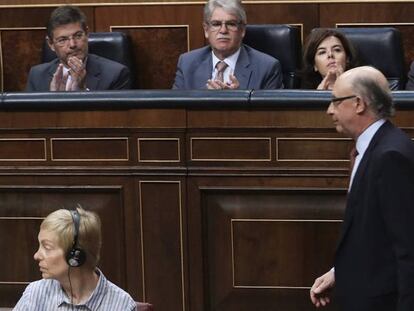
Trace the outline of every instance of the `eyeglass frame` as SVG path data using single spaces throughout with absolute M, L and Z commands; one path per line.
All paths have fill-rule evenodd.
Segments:
M 347 95 L 349 96 L 338 97 L 334 97 L 334 95 L 331 99 L 331 103 L 335 105 L 336 106 L 340 105 L 343 101 L 349 99 L 356 98 L 359 96 L 357 95 Z
M 69 36 L 62 36 L 52 40 L 53 42 L 54 43 L 59 46 L 62 47 L 66 46 L 70 41 L 71 40 L 73 40 L 77 42 L 81 40 L 86 36 L 87 36 L 87 32 L 83 31 L 85 30 L 80 30 L 75 33 Z
M 243 26 L 246 24 L 241 21 L 234 20 L 224 21 L 217 20 L 213 20 L 211 21 L 205 22 L 207 26 L 212 30 L 210 31 L 219 31 L 225 24 L 225 28 L 230 31 L 237 31 Z M 220 22 L 220 25 L 212 25 L 212 22 Z M 231 29 L 234 25 L 235 29 Z M 217 26 L 217 29 L 213 29 L 216 28 Z

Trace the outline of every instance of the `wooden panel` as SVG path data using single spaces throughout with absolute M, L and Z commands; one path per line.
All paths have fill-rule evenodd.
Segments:
M 26 138 L 28 139 L 20 138 L 0 138 L 0 161 L 46 161 L 46 139 L 34 139 Z
M 97 19 L 96 28 L 102 31 L 117 30 L 125 32 L 130 35 L 134 49 L 137 83 L 137 88 L 152 89 L 170 89 L 173 84 L 178 58 L 180 54 L 188 51 L 190 45 L 191 49 L 204 45 L 204 37 L 201 26 L 202 16 L 202 5 L 169 5 L 165 4 L 158 6 L 139 6 L 119 7 L 103 7 L 97 8 Z
M 302 35 L 307 35 L 313 28 L 318 27 L 319 21 L 319 5 L 314 3 L 309 3 L 305 4 L 301 3 L 262 3 L 261 4 L 251 3 L 245 5 L 248 23 L 251 24 L 288 24 L 297 25 L 301 27 L 304 34 Z
M 347 23 L 351 22 L 360 23 L 369 23 L 373 22 L 380 23 L 396 23 L 401 22 L 412 23 L 412 13 L 414 9 L 414 1 L 405 1 L 402 3 L 391 3 L 387 1 L 389 3 L 380 3 L 376 2 L 372 3 L 363 2 L 359 3 L 328 3 L 320 4 L 320 27 L 334 27 L 336 23 Z
M 147 89 L 168 89 L 172 87 L 179 55 L 191 49 L 204 46 L 204 38 L 201 25 L 202 17 L 202 5 L 172 5 L 164 4 L 157 6 L 100 7 L 96 9 L 96 28 L 101 31 L 121 31 L 130 35 L 134 51 L 134 59 L 136 67 L 136 73 L 137 87 Z
M 35 129 L 48 128 L 52 126 L 56 128 L 72 128 L 77 130 L 82 129 L 82 133 L 87 129 L 95 128 L 98 129 L 112 128 L 108 135 L 111 135 L 115 129 L 128 127 L 151 128 L 157 127 L 162 128 L 168 128 L 170 132 L 175 128 L 181 128 L 185 127 L 186 117 L 186 111 L 183 109 L 132 109 L 130 110 L 114 110 L 76 111 L 34 111 L 30 112 L 26 111 L 0 111 L 0 122 L 3 128 L 27 129 L 29 124 L 31 129 Z
M 194 161 L 271 161 L 271 138 L 265 137 L 191 137 L 191 160 Z
M 33 281 L 40 278 L 37 266 L 33 259 L 33 255 L 36 251 L 38 246 L 37 236 L 39 232 L 39 228 L 42 218 L 40 217 L 4 217 L 3 214 L 0 218 L 0 235 L 2 238 L 0 241 L 0 247 L 7 256 L 3 256 L 1 264 L 9 268 L 0 270 L 0 283 L 10 285 L 21 283 L 25 286 L 29 281 Z M 0 193 L 2 199 L 6 198 L 4 193 Z M 15 247 L 17 243 L 20 247 Z M 4 214 L 4 210 L 0 211 Z M 9 233 L 13 231 L 13 235 Z
M 91 138 L 84 137 L 80 138 L 51 138 L 51 153 L 52 161 L 128 161 L 129 157 L 128 138 L 103 137 L 97 138 Z
M 321 259 L 319 243 L 330 246 L 332 251 L 339 234 L 339 228 L 340 220 L 312 220 L 260 219 L 231 219 L 232 236 L 233 286 L 237 288 L 247 288 L 252 289 L 257 288 L 308 289 L 315 277 L 315 271 L 320 270 L 319 263 Z M 333 252 L 326 257 L 331 260 Z
M 349 161 L 349 150 L 351 150 L 352 141 L 350 139 L 330 138 L 292 138 L 294 137 L 286 138 L 280 137 L 276 139 L 277 161 Z
M 184 275 L 183 240 L 183 233 L 182 214 L 183 208 L 181 198 L 181 181 L 141 181 L 139 185 L 140 205 L 142 244 L 142 253 L 144 284 L 144 300 L 148 301 L 155 302 L 154 306 L 156 310 L 185 310 Z
M 11 6 L 8 8 L 0 8 L 0 28 L 7 29 L 11 28 L 15 28 L 30 27 L 28 28 L 37 27 L 46 27 L 47 22 L 50 14 L 55 7 L 44 7 L 32 8 L 28 7 L 24 8 L 14 8 Z M 86 8 L 86 12 L 84 11 L 87 15 L 88 11 Z
M 8 306 L 12 308 L 20 298 L 26 286 L 26 284 L 4 284 L 0 283 L 0 292 L 2 296 L 1 300 L 2 306 Z
M 285 310 L 305 310 L 309 309 L 308 291 L 315 277 L 329 269 L 333 262 L 333 255 L 338 237 L 345 199 L 345 191 L 313 190 L 251 190 L 243 188 L 241 189 L 206 189 L 202 191 L 201 202 L 204 228 L 203 233 L 206 282 L 205 295 L 208 299 L 205 303 L 207 310 L 256 310 L 258 305 L 260 310 L 272 310 L 276 303 Z
M 177 61 L 180 54 L 188 51 L 188 28 L 185 26 L 141 26 L 137 27 L 132 26 L 123 28 L 112 27 L 111 31 L 121 31 L 130 36 L 133 47 L 133 52 L 136 69 L 136 84 L 135 88 L 148 89 L 167 89 L 171 88 L 174 80 Z M 162 48 L 159 47 L 162 42 Z
M 138 161 L 141 162 L 181 162 L 181 155 L 180 138 L 138 138 Z
M 29 71 L 32 66 L 41 62 L 41 50 L 45 35 L 45 30 L 41 29 L 29 29 L 15 30 L 12 29 L 8 30 L 1 30 L 0 32 L 2 57 L 3 69 L 2 67 L 3 85 L 3 91 L 23 91 L 25 88 Z
M 251 110 L 225 110 L 223 109 L 219 111 L 215 110 L 188 110 L 188 128 L 213 128 L 217 127 L 222 128 L 232 128 L 255 127 L 263 129 L 264 128 L 286 128 L 297 127 L 298 129 L 309 128 L 324 128 L 333 129 L 332 122 L 330 117 L 320 111 L 307 110 L 297 109 L 294 114 L 289 110 L 284 110 L 280 109 L 271 111 L 257 110 L 252 114 Z M 304 114 L 308 115 L 298 125 L 298 115 L 304 115 Z

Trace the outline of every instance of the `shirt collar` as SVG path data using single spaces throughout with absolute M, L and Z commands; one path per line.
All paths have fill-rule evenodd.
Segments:
M 237 61 L 238 58 L 241 50 L 241 48 L 239 48 L 236 52 L 231 55 L 223 60 L 228 66 L 231 70 L 233 72 L 234 72 Z M 217 64 L 220 60 L 214 53 L 212 50 L 212 58 L 213 70 L 215 69 Z
M 357 139 L 356 143 L 356 147 L 358 154 L 362 156 L 365 152 L 369 145 L 373 137 L 380 127 L 384 124 L 386 120 L 384 119 L 379 119 L 373 123 L 367 128 L 362 132 L 362 133 Z
M 106 293 L 107 289 L 107 282 L 105 277 L 101 271 L 97 267 L 95 271 L 99 277 L 97 286 L 91 295 L 84 304 L 79 304 L 85 307 L 89 310 L 94 311 L 98 309 Z M 60 285 L 59 281 L 54 280 L 56 286 L 59 286 L 59 290 L 57 295 L 57 299 L 56 303 L 58 307 L 65 303 L 69 305 L 71 304 L 70 298 L 66 294 Z
M 70 300 L 69 298 L 64 291 L 59 282 L 60 281 L 54 280 L 52 280 L 53 284 L 59 289 L 57 289 L 56 302 L 57 307 L 58 307 L 65 303 L 66 304 L 70 304 Z

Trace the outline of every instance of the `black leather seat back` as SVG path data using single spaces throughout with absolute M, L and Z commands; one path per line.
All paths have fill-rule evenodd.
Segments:
M 261 25 L 247 25 L 246 30 L 246 34 L 243 41 L 246 44 L 258 50 L 274 57 L 280 61 L 282 67 L 284 87 L 288 89 L 299 88 L 299 80 L 297 76 L 297 73 L 301 65 L 301 33 L 298 28 L 289 25 L 267 24 Z
M 345 34 L 357 51 L 361 66 L 362 65 L 370 65 L 375 67 L 381 71 L 386 77 L 392 90 L 397 90 L 404 89 L 405 79 L 405 73 L 404 54 L 402 41 L 400 31 L 394 28 L 388 27 L 368 27 L 364 28 L 354 27 L 349 28 L 338 28 L 337 30 Z
M 88 41 L 89 45 L 89 53 L 95 54 L 115 61 L 125 65 L 130 69 L 131 75 L 133 75 L 135 71 L 133 61 L 131 50 L 131 45 L 129 37 L 125 34 L 121 32 L 90 32 Z M 56 54 L 51 50 L 45 40 L 43 49 L 42 58 L 42 62 L 48 62 L 56 58 Z

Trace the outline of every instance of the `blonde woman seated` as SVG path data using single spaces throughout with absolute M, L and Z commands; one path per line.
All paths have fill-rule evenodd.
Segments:
M 101 241 L 101 223 L 98 215 L 92 212 L 86 211 L 81 208 L 74 210 L 61 209 L 53 212 L 44 219 L 40 227 L 40 231 L 38 235 L 39 247 L 33 258 L 38 262 L 43 279 L 30 283 L 25 290 L 14 310 L 31 310 L 64 310 L 98 310 L 127 311 L 136 310 L 136 304 L 129 294 L 105 278 L 104 274 L 96 267 L 100 257 Z
M 351 44 L 342 33 L 333 29 L 318 28 L 312 31 L 308 38 L 304 48 L 303 63 L 303 68 L 301 72 L 302 88 L 324 90 L 331 90 L 337 78 L 345 71 L 357 66 L 356 53 Z

